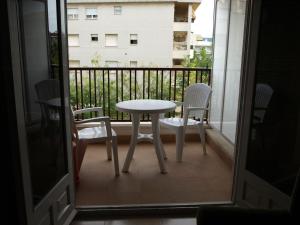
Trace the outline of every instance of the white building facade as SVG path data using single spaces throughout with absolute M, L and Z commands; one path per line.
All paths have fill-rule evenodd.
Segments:
M 137 67 L 171 67 L 175 65 L 180 65 L 183 59 L 190 54 L 191 32 L 191 24 L 195 18 L 194 12 L 200 4 L 200 0 L 166 0 L 162 1 L 156 0 L 146 1 L 124 0 L 117 0 L 113 1 L 105 0 L 68 0 L 67 6 L 68 10 L 68 25 L 69 57 L 70 67 L 76 66 L 85 67 L 83 66 Z

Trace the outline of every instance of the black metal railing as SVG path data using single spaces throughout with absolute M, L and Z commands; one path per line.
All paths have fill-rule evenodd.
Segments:
M 99 106 L 103 107 L 104 115 L 109 115 L 112 121 L 130 121 L 130 115 L 116 111 L 115 106 L 117 102 L 134 99 L 157 99 L 166 100 L 183 101 L 185 88 L 194 83 L 205 83 L 210 85 L 211 69 L 207 68 L 140 68 L 136 67 L 132 68 L 123 67 L 111 68 L 105 67 L 101 68 L 89 67 L 82 68 L 69 68 L 70 78 L 70 96 L 71 106 L 76 109 Z M 149 115 L 143 115 L 142 121 L 149 121 Z M 171 116 L 171 112 L 167 115 Z M 84 116 L 89 118 L 89 115 Z

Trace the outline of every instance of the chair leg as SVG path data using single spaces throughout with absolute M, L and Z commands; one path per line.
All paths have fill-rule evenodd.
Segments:
M 118 154 L 117 141 L 117 137 L 113 137 L 112 140 L 113 156 L 114 160 L 115 176 L 119 176 L 119 165 Z
M 111 147 L 112 149 L 111 142 L 110 140 L 106 140 L 107 155 L 107 158 L 109 161 L 112 160 L 112 154 Z
M 207 154 L 206 149 L 206 145 L 205 134 L 205 130 L 203 126 L 203 124 L 199 124 L 199 129 L 200 133 L 199 131 L 200 135 L 201 143 L 203 147 L 203 154 L 205 155 Z
M 180 128 L 176 130 L 176 158 L 178 162 L 181 162 L 182 160 L 182 154 L 183 150 L 184 140 L 185 139 L 184 136 L 183 128 Z

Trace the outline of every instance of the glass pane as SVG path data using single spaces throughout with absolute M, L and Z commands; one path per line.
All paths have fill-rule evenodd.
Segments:
M 228 27 L 230 4 L 230 0 L 225 0 L 223 1 L 217 1 L 216 8 L 215 34 L 214 51 L 213 75 L 212 79 L 212 87 L 213 91 L 211 99 L 210 124 L 220 131 L 221 128 L 222 107 L 224 87 L 225 77 L 226 53 L 227 45 Z
M 256 71 L 256 80 L 254 100 L 252 115 L 252 123 L 248 146 L 247 169 L 268 182 L 283 192 L 290 195 L 294 184 L 296 174 L 300 164 L 300 106 L 299 55 L 300 46 L 299 41 L 300 38 L 299 33 L 295 33 L 295 28 L 298 27 L 299 15 L 296 1 L 290 1 L 280 5 L 275 4 L 270 1 L 263 1 L 259 38 Z M 284 34 L 284 44 L 275 44 L 282 43 L 282 35 L 277 34 Z
M 240 81 L 241 72 L 242 56 L 243 43 L 244 29 L 245 13 L 246 7 L 246 0 L 232 0 L 231 2 L 229 36 L 228 45 L 226 75 L 224 99 L 223 119 L 222 124 L 222 133 L 233 143 L 235 143 L 236 127 L 237 115 L 239 99 Z
M 22 0 L 21 16 L 23 17 L 23 41 L 24 63 L 23 91 L 25 114 L 25 119 L 31 176 L 33 198 L 34 204 L 37 204 L 49 191 L 67 172 L 66 154 L 64 124 L 64 114 L 61 99 L 63 98 L 61 91 L 62 84 L 60 70 L 60 60 L 58 36 L 57 15 L 56 1 L 52 0 L 44 1 Z

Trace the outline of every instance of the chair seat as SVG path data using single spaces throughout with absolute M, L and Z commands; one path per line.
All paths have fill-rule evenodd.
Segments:
M 79 140 L 80 139 L 85 140 L 89 140 L 87 141 L 89 142 L 93 141 L 92 142 L 96 141 L 101 140 L 101 139 L 106 140 L 107 136 L 106 127 L 104 126 L 100 126 L 98 127 L 94 127 L 84 128 L 78 131 Z M 112 128 L 112 136 L 115 137 L 117 136 L 115 131 Z
M 164 118 L 159 120 L 161 124 L 175 127 L 182 127 L 184 126 L 184 122 L 183 118 Z M 188 119 L 187 127 L 188 126 L 194 126 L 199 124 L 203 122 L 200 121 L 197 121 L 192 119 Z

